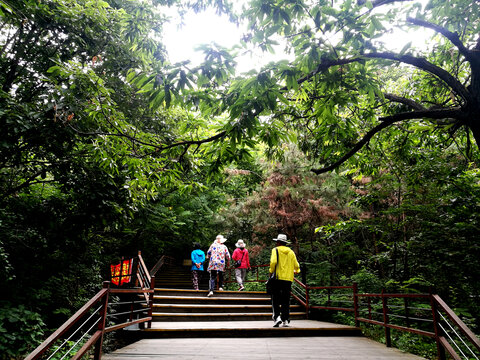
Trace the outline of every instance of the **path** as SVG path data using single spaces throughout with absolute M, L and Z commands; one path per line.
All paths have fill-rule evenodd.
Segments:
M 194 359 L 250 360 L 285 359 L 354 360 L 422 360 L 423 358 L 403 352 L 394 348 L 387 348 L 385 345 L 363 337 L 269 337 L 267 338 L 202 338 L 144 339 L 102 357 L 105 360 L 123 360 L 127 359 L 142 360 L 171 359 L 179 360 Z

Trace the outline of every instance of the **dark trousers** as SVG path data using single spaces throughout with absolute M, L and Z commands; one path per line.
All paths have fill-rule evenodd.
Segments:
M 274 320 L 280 316 L 282 321 L 289 320 L 290 308 L 290 294 L 291 290 L 292 282 L 283 280 L 276 280 L 275 283 L 271 298 L 272 302 L 273 316 Z
M 211 291 L 215 290 L 215 284 L 217 277 L 217 273 L 218 275 L 218 287 L 221 288 L 223 287 L 223 279 L 224 275 L 223 271 L 217 270 L 210 270 L 210 274 L 209 289 Z

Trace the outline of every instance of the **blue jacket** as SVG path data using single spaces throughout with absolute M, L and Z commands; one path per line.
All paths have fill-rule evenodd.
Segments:
M 191 254 L 192 265 L 191 270 L 198 270 L 203 271 L 203 263 L 205 260 L 205 252 L 199 249 L 195 249 L 197 250 L 193 250 Z M 197 268 L 195 264 L 196 263 L 201 263 L 201 264 L 200 268 Z

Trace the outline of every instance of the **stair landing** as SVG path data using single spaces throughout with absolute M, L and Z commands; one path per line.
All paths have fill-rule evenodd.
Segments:
M 180 339 L 144 339 L 129 345 L 110 354 L 102 355 L 103 360 L 123 360 L 127 359 L 148 360 L 168 359 L 175 360 L 207 360 L 214 359 L 247 360 L 264 360 L 268 359 L 283 360 L 302 359 L 337 360 L 426 360 L 420 357 L 406 353 L 394 348 L 389 348 L 382 344 L 363 337 L 342 337 L 287 337 L 233 338 L 229 339 L 213 337 Z
M 359 328 L 345 325 L 309 320 L 292 320 L 289 327 L 285 327 L 273 328 L 273 321 L 240 321 L 212 321 L 204 322 L 200 321 L 184 322 L 152 322 L 152 329 L 145 329 L 143 332 L 144 337 L 152 338 L 173 337 L 262 337 L 289 336 L 293 337 L 304 336 L 361 336 L 361 332 Z

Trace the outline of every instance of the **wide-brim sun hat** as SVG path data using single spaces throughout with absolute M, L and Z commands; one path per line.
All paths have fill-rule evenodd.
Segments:
M 278 234 L 277 238 L 274 238 L 273 241 L 277 242 L 281 242 L 287 244 L 291 243 L 287 240 L 287 236 L 284 234 Z
M 245 247 L 245 242 L 241 239 L 240 239 L 236 242 L 235 246 L 238 248 L 243 247 L 241 248 Z
M 222 244 L 228 240 L 222 235 L 218 235 L 217 234 L 216 239 L 220 238 L 220 241 Z

